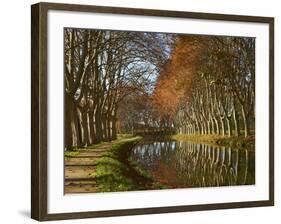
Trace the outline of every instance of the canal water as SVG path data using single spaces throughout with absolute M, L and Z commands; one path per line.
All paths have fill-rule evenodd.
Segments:
M 174 141 L 144 141 L 132 148 L 131 156 L 139 165 L 148 170 L 155 180 L 171 188 L 177 188 L 222 186 L 245 185 L 251 185 L 255 184 L 255 153 L 253 150 L 229 148 L 230 147 L 220 147 L 188 142 Z

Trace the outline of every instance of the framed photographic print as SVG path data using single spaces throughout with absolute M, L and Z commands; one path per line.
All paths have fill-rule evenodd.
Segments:
M 274 18 L 141 9 L 47 3 L 39 3 L 32 6 L 32 168 L 32 218 L 42 221 L 50 220 L 131 215 L 263 206 L 272 206 L 274 202 Z

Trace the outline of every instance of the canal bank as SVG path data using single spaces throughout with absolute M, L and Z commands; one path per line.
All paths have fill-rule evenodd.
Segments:
M 128 137 L 130 138 L 125 138 L 116 143 L 96 161 L 96 170 L 90 176 L 95 179 L 98 186 L 99 192 L 112 192 L 121 191 L 140 190 L 150 188 L 152 181 L 145 173 L 135 167 L 129 160 L 129 152 L 135 145 L 141 141 L 142 137 Z
M 131 150 L 142 140 L 143 137 L 126 135 L 120 135 L 118 139 L 111 142 L 105 142 L 87 147 L 65 152 L 65 193 L 82 193 L 105 192 L 130 191 L 133 190 L 157 189 L 166 188 L 153 180 L 152 176 L 144 169 L 131 159 L 130 154 Z

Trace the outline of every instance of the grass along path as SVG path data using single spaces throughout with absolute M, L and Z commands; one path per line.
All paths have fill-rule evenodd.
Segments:
M 125 136 L 111 142 L 107 142 L 75 150 L 76 151 L 65 151 L 65 193 L 85 193 L 96 192 L 119 191 L 150 189 L 155 186 L 150 176 L 143 170 L 131 161 L 129 159 L 129 153 L 133 146 L 141 140 L 141 137 L 131 137 Z
M 190 135 L 179 134 L 175 135 L 169 136 L 169 138 L 174 140 L 181 141 L 187 141 L 212 145 L 221 146 L 244 149 L 254 150 L 255 148 L 255 136 L 250 136 L 246 137 L 242 136 L 237 137 L 233 136 L 229 137 L 230 136 L 212 135 Z

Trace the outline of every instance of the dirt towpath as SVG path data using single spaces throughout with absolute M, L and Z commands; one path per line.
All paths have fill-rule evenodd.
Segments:
M 96 167 L 96 160 L 102 156 L 106 152 L 112 148 L 112 146 L 119 140 L 116 140 L 109 143 L 104 143 L 91 147 L 93 148 L 82 149 L 66 154 L 65 159 L 65 193 L 85 193 L 96 192 L 98 191 L 96 181 L 91 175 L 95 171 Z

